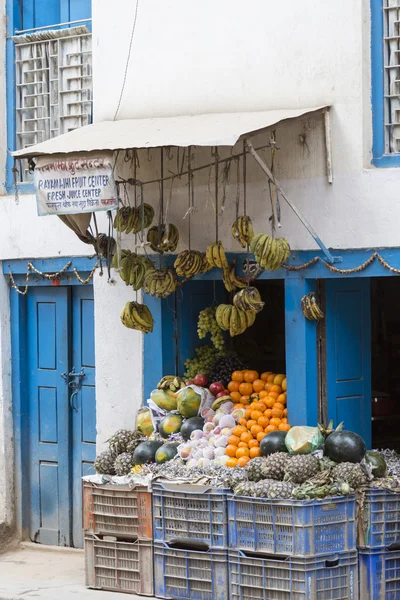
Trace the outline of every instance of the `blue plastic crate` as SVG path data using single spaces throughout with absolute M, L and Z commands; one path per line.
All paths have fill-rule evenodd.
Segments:
M 230 600 L 358 600 L 358 572 L 357 551 L 343 553 L 312 558 L 265 556 L 246 553 L 240 550 L 229 550 Z M 369 596 L 361 599 L 368 600 Z
M 305 501 L 297 500 L 271 500 L 258 498 L 235 496 L 228 493 L 229 547 L 248 551 L 291 556 L 314 556 L 356 550 L 356 509 L 355 496 L 332 498 L 320 501 L 314 500 Z
M 158 598 L 178 600 L 230 600 L 228 574 L 228 562 L 227 551 L 219 549 L 195 550 L 172 548 L 167 543 L 154 543 L 154 584 L 155 596 Z
M 359 571 L 360 593 L 360 600 L 400 600 L 400 550 L 391 551 L 386 549 L 359 550 Z
M 154 483 L 152 487 L 153 505 L 153 533 L 154 541 L 167 542 L 179 539 L 184 539 L 204 543 L 213 548 L 228 548 L 227 490 L 199 485 L 160 483 Z
M 358 516 L 358 546 L 361 548 L 378 548 L 383 549 L 400 540 L 400 494 L 381 489 L 370 488 L 359 496 L 359 504 L 360 508 Z

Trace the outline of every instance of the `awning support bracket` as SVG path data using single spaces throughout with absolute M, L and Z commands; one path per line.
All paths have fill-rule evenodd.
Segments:
M 295 205 L 290 201 L 281 186 L 267 165 L 257 153 L 250 141 L 246 140 L 246 146 L 249 152 L 253 157 L 275 186 L 283 198 L 296 215 L 306 228 L 325 255 L 326 259 L 330 264 L 339 263 L 343 261 L 342 257 L 332 255 L 331 253 L 323 243 L 312 227 L 306 219 L 299 211 Z

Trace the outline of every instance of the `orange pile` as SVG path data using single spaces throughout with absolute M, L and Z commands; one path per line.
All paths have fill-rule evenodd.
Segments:
M 260 443 L 264 436 L 275 430 L 287 431 L 291 428 L 287 420 L 287 411 L 286 376 L 282 374 L 275 374 L 271 372 L 265 372 L 260 375 L 256 371 L 250 370 L 236 371 L 232 374 L 232 381 L 227 385 L 230 395 L 235 404 L 233 410 L 242 409 L 243 415 L 238 421 L 237 426 L 233 428 L 226 450 L 229 459 L 225 465 L 229 467 L 245 466 L 250 459 L 261 456 Z

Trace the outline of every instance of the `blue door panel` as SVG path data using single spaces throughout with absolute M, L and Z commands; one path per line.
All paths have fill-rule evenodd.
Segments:
M 56 368 L 57 353 L 56 346 L 57 325 L 56 322 L 56 304 L 53 302 L 38 302 L 37 307 L 38 337 L 37 349 L 40 369 L 48 369 L 52 370 Z
M 22 21 L 22 29 L 31 29 L 79 20 L 91 18 L 91 0 L 23 0 Z
M 371 443 L 371 327 L 370 304 L 370 279 L 347 279 L 327 280 L 326 285 L 327 298 L 326 315 L 328 415 L 330 419 L 334 419 L 335 425 L 344 420 L 345 429 L 354 431 L 362 435 L 369 448 Z
M 82 389 L 82 408 L 81 412 L 82 418 L 82 442 L 86 443 L 95 444 L 96 442 L 96 423 L 95 418 L 96 410 L 95 387 L 86 385 Z
M 39 438 L 40 442 L 57 443 L 58 441 L 57 424 L 57 388 L 40 387 L 38 388 L 39 400 Z
M 40 540 L 41 544 L 54 545 L 53 536 L 51 532 L 57 531 L 59 526 L 60 517 L 59 512 L 59 468 L 56 462 L 41 461 L 40 466 L 40 492 L 41 504 L 40 508 L 41 516 L 41 526 L 42 530 Z

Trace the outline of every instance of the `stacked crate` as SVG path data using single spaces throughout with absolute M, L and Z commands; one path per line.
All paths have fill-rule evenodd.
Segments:
M 370 488 L 359 497 L 358 536 L 359 560 L 360 600 L 392 600 L 400 598 L 400 494 L 381 489 Z
M 83 522 L 85 533 L 85 552 L 86 584 L 89 588 L 149 596 L 153 596 L 153 553 L 152 530 L 152 510 L 151 493 L 147 487 L 139 486 L 132 489 L 128 486 L 111 484 L 99 485 L 83 482 Z
M 358 567 L 356 543 L 356 506 L 354 497 L 335 498 L 319 501 L 274 500 L 236 496 L 228 494 L 230 599 L 235 600 L 330 600 L 358 600 Z
M 228 568 L 227 561 L 228 534 L 226 490 L 214 489 L 207 486 L 163 483 L 153 483 L 154 578 L 155 597 L 160 598 L 187 600 L 229 600 Z

